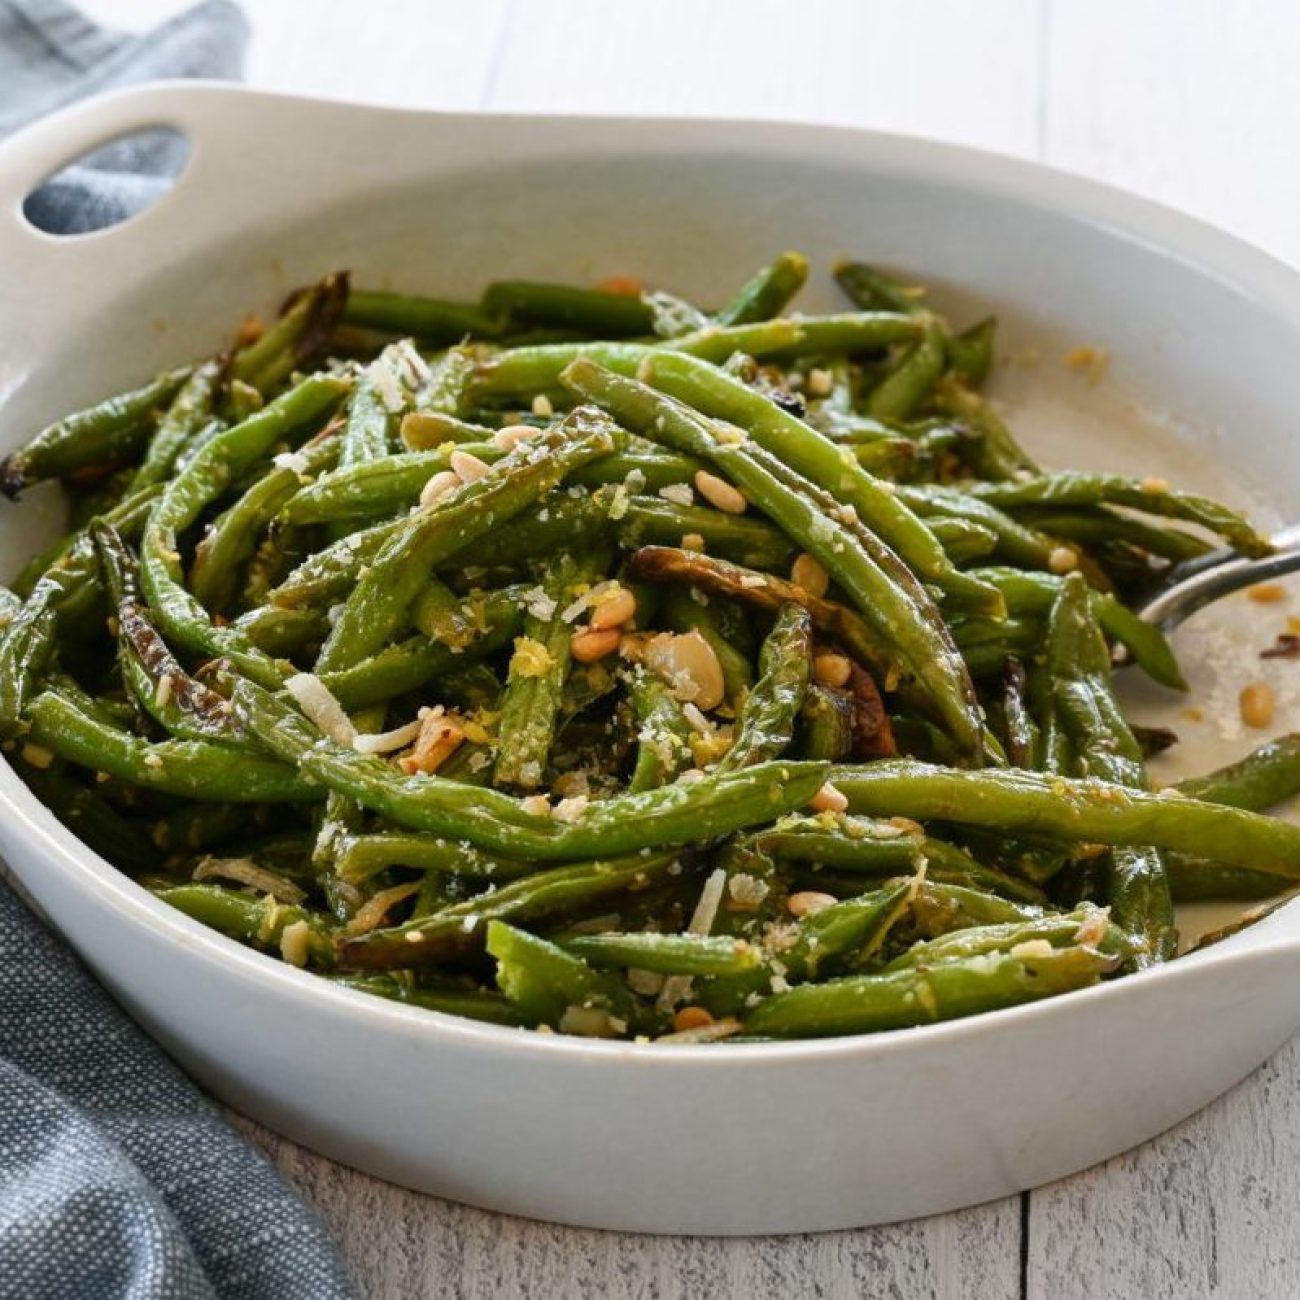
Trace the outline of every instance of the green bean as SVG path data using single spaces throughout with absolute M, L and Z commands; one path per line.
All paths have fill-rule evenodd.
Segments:
M 521 628 L 523 615 L 518 603 L 518 588 L 508 588 L 491 595 L 484 603 L 484 631 L 473 642 L 463 647 L 431 641 L 423 634 L 400 641 L 347 669 L 321 674 L 321 680 L 346 709 L 363 708 L 418 689 L 427 683 L 484 658 L 509 643 Z
M 1167 526 L 1155 525 L 1130 515 L 1117 514 L 1103 506 L 1072 509 L 1022 509 L 1019 513 L 1026 522 L 1050 535 L 1067 539 L 1077 544 L 1092 547 L 1114 542 L 1125 543 L 1174 563 L 1203 556 L 1211 550 L 1211 543 L 1191 533 Z
M 302 490 L 303 481 L 332 466 L 342 451 L 338 438 L 323 437 L 292 456 L 292 464 L 276 465 L 258 479 L 226 510 L 211 523 L 196 546 L 189 574 L 189 590 L 198 603 L 210 611 L 226 611 L 234 601 L 240 571 L 255 553 L 258 535 L 275 520 L 289 501 Z
M 146 445 L 154 413 L 174 396 L 191 372 L 183 369 L 166 373 L 140 389 L 112 397 L 44 428 L 29 442 L 0 461 L 0 491 L 12 499 L 37 482 L 135 459 Z
M 144 788 L 204 801 L 273 803 L 316 800 L 325 793 L 284 764 L 231 747 L 202 741 L 170 740 L 153 744 L 107 725 L 78 709 L 56 690 L 50 688 L 33 699 L 27 709 L 30 742 L 80 766 L 99 771 Z
M 916 886 L 911 905 L 911 923 L 918 933 L 929 938 L 970 927 L 1032 921 L 1044 917 L 1044 908 L 1032 902 L 1014 901 L 976 887 L 954 883 L 927 880 Z
M 742 428 L 756 443 L 794 471 L 833 496 L 838 504 L 852 507 L 866 527 L 873 530 L 925 581 L 931 581 L 976 610 L 997 614 L 1001 604 L 995 593 L 954 568 L 924 523 L 899 498 L 892 487 L 875 479 L 826 437 L 764 396 L 702 361 L 670 352 L 652 355 L 639 374 L 652 385 L 710 417 L 725 420 Z
M 942 411 L 965 422 L 977 436 L 971 444 L 970 461 L 977 474 L 987 479 L 1013 479 L 1022 471 L 1037 472 L 1037 465 L 1025 452 L 1005 424 L 981 396 L 964 385 L 957 373 L 949 373 L 939 384 L 936 391 L 937 404 Z
M 1041 569 L 1049 569 L 1055 545 L 1052 539 L 1021 523 L 988 503 L 957 488 L 928 484 L 924 485 L 900 485 L 896 490 L 900 500 L 924 519 L 957 519 L 988 529 L 996 538 L 996 555 L 1010 563 Z
M 435 346 L 451 344 L 467 337 L 491 338 L 500 333 L 502 323 L 478 305 L 412 295 L 368 290 L 353 290 L 349 295 L 342 319 L 350 324 L 415 338 Z
M 217 358 L 197 366 L 177 391 L 161 417 L 128 487 L 128 493 L 165 481 L 170 475 L 181 451 L 211 421 L 218 394 L 226 373 L 226 364 L 224 358 Z
M 1216 862 L 1188 854 L 1170 853 L 1166 855 L 1166 867 L 1172 896 L 1177 903 L 1207 900 L 1253 901 L 1275 897 L 1289 886 L 1274 874 Z
M 314 359 L 326 346 L 349 298 L 348 275 L 344 272 L 326 276 L 323 280 L 293 295 L 279 319 L 255 341 L 237 352 L 229 368 L 232 381 L 249 386 L 264 396 L 288 380 L 293 373 Z
M 101 521 L 92 526 L 94 542 L 115 612 L 121 673 L 141 715 L 155 719 L 175 738 L 194 740 L 233 740 L 238 736 L 225 699 L 189 675 L 159 635 L 139 595 L 136 561 L 113 526 Z
M 247 680 L 238 681 L 233 696 L 236 713 L 278 758 L 298 763 L 303 774 L 410 829 L 460 838 L 502 855 L 556 861 L 592 854 L 631 852 L 652 845 L 683 844 L 728 833 L 805 804 L 821 786 L 826 768 L 816 763 L 776 762 L 761 764 L 741 772 L 707 776 L 702 780 L 595 802 L 571 822 L 527 811 L 519 801 L 493 790 L 477 791 L 471 801 L 457 784 L 426 776 L 399 777 L 385 764 L 320 738 L 315 728 L 266 691 Z
M 642 336 L 652 332 L 652 314 L 640 296 L 577 288 L 565 285 L 520 281 L 498 281 L 489 285 L 482 297 L 482 307 L 487 317 L 503 319 L 514 325 L 521 321 L 545 325 L 558 325 L 599 337 Z
M 448 469 L 453 449 L 389 454 L 367 460 L 357 460 L 325 473 L 285 502 L 279 517 L 282 523 L 295 525 L 343 520 L 371 521 L 390 517 L 409 508 L 417 502 L 422 490 L 434 474 Z M 459 445 L 453 450 L 471 454 L 490 464 L 502 459 L 505 453 L 490 442 Z
M 485 893 L 451 905 L 427 917 L 416 918 L 400 926 L 371 932 L 343 941 L 339 955 L 340 965 L 361 969 L 377 969 L 427 964 L 481 949 L 488 923 L 496 920 L 531 921 L 578 913 L 607 898 L 643 889 L 666 876 L 677 860 L 674 853 L 662 851 L 648 855 L 636 854 L 540 870 Z
M 691 738 L 695 733 L 670 687 L 658 677 L 648 672 L 638 671 L 631 675 L 628 691 L 637 722 L 637 755 L 627 788 L 631 794 L 657 788 L 672 781 L 692 764 Z
M 1109 655 L 1099 627 L 1092 615 L 1087 587 L 1080 575 L 1072 574 L 1064 581 L 1053 612 L 1045 656 L 1045 669 L 1051 676 L 1055 708 L 1074 745 L 1078 774 L 1096 776 L 1136 789 L 1145 789 L 1146 777 L 1140 749 L 1111 690 Z M 1129 959 L 1134 968 L 1171 958 L 1177 952 L 1172 903 L 1162 855 L 1152 846 L 1117 846 L 1103 859 L 1107 893 L 1116 922 L 1134 937 L 1139 949 Z
M 587 586 L 603 572 L 606 557 L 600 557 L 599 566 L 588 557 L 585 563 L 564 555 L 548 574 L 542 588 L 543 598 L 541 612 L 528 614 L 512 660 L 501 708 L 497 742 L 496 781 L 528 791 L 536 790 L 541 783 L 554 740 L 564 687 L 570 666 L 571 623 L 563 617 L 580 586 Z
M 1300 733 L 1292 733 L 1265 743 L 1240 760 L 1205 775 L 1184 780 L 1175 787 L 1184 795 L 1208 802 L 1253 811 L 1261 811 L 1276 805 L 1300 792 Z
M 978 390 L 986 380 L 992 367 L 997 324 L 997 317 L 989 316 L 950 338 L 947 343 L 948 360 L 952 369 L 963 383 L 970 388 Z
M 328 620 L 326 611 L 312 608 L 296 609 L 284 609 L 269 605 L 260 605 L 238 616 L 234 624 L 255 647 L 273 657 L 293 657 L 310 647 L 319 645 L 328 633 Z
M 808 260 L 798 252 L 788 251 L 783 253 L 769 265 L 760 269 L 713 318 L 718 326 L 731 326 L 769 319 L 779 315 L 804 285 L 808 274 Z
M 1033 956 L 989 955 L 943 963 L 921 970 L 908 969 L 888 974 L 851 976 L 821 984 L 799 986 L 764 1000 L 744 1021 L 747 1033 L 776 1037 L 806 1037 L 877 1032 L 948 1020 L 1020 1004 L 1089 986 L 1114 969 L 1117 959 L 1079 946 Z
M 487 949 L 497 961 L 497 984 L 525 1022 L 593 1036 L 614 1036 L 625 1034 L 631 1021 L 643 1019 L 624 983 L 610 974 L 593 970 L 585 961 L 554 944 L 494 919 L 487 927 Z
M 356 976 L 352 974 L 326 975 L 333 983 L 364 993 L 428 1010 L 505 1026 L 521 1026 L 525 1023 L 516 1011 L 502 995 L 477 986 L 469 987 L 448 982 L 432 987 L 414 984 L 408 979 L 387 975 Z
M 613 447 L 608 422 L 596 412 L 579 408 L 554 433 L 521 445 L 476 480 L 462 484 L 445 498 L 421 509 L 382 545 L 344 604 L 318 659 L 318 672 L 341 671 L 376 652 L 404 626 L 411 607 L 429 571 L 494 528 L 506 523 L 561 482 L 575 468 L 607 452 Z
M 1071 778 L 1006 769 L 960 771 L 909 760 L 888 760 L 875 763 L 832 767 L 830 779 L 848 799 L 850 811 L 870 816 L 900 815 L 921 821 L 940 820 L 960 825 L 994 827 L 1011 836 L 1026 834 L 1071 842 L 1151 845 L 1160 848 L 1197 854 L 1231 864 L 1271 872 L 1283 880 L 1300 879 L 1300 828 L 1282 821 L 1185 797 L 1177 792 L 1132 790 L 1094 778 Z
M 490 443 L 496 430 L 493 426 L 472 423 L 443 412 L 422 408 L 403 417 L 399 429 L 399 440 L 402 447 L 412 452 L 440 449 L 445 443 Z M 448 356 L 459 356 L 458 352 Z
M 936 317 L 924 317 L 924 332 L 921 338 L 907 351 L 899 362 L 872 391 L 867 402 L 868 414 L 878 420 L 907 420 L 927 398 L 942 375 L 947 357 L 944 327 Z
M 244 422 L 216 435 L 166 487 L 150 513 L 141 542 L 141 585 L 159 629 L 180 647 L 194 654 L 223 655 L 271 684 L 281 677 L 273 663 L 236 628 L 214 626 L 207 612 L 184 586 L 177 539 L 229 485 L 250 471 L 277 442 L 325 417 L 347 390 L 347 383 L 329 376 L 311 376 Z
M 310 965 L 327 967 L 332 964 L 333 948 L 329 932 L 317 915 L 303 908 L 278 902 L 269 894 L 256 897 L 217 885 L 189 884 L 153 890 L 156 896 L 181 912 L 222 933 L 267 951 L 280 951 L 285 940 L 285 930 L 300 924 L 305 927 L 305 954 Z
M 389 454 L 396 440 L 398 417 L 411 403 L 427 372 L 424 362 L 408 341 L 403 341 L 389 346 L 362 372 L 349 396 L 339 455 L 339 464 L 345 467 L 363 463 Z
M 763 646 L 759 659 L 760 676 L 747 696 L 737 718 L 735 736 L 732 746 L 717 765 L 717 771 L 732 771 L 777 757 L 790 745 L 794 728 L 809 682 L 812 653 L 811 623 L 807 612 L 796 603 L 786 603 L 778 613 L 776 622 Z
M 841 970 L 856 958 L 872 956 L 881 948 L 890 930 L 907 911 L 911 885 L 902 882 L 829 905 L 802 917 L 777 953 L 769 955 L 761 968 L 749 973 L 700 981 L 696 996 L 714 1015 L 740 1013 L 757 996 Z
M 1173 689 L 1186 690 L 1187 686 L 1168 641 L 1160 630 L 1144 622 L 1112 595 L 1093 591 L 1089 596 L 1093 615 L 1107 635 L 1128 648 L 1134 659 L 1152 679 Z M 1001 568 L 983 568 L 976 572 L 1002 592 L 1010 614 L 1043 615 L 1048 611 L 1061 589 L 1064 579 L 1053 574 L 1033 573 Z
M 742 447 L 716 440 L 713 427 L 685 407 L 645 386 L 579 361 L 566 371 L 566 384 L 611 410 L 624 423 L 657 436 L 682 450 L 704 457 L 728 474 L 767 515 L 780 519 L 784 529 L 809 550 L 852 595 L 861 615 L 872 623 L 883 641 L 894 644 L 903 669 L 913 674 L 935 713 L 956 738 L 964 754 L 974 759 L 981 752 L 982 730 L 965 667 L 937 617 L 932 621 L 890 574 L 881 569 L 864 548 L 858 535 L 820 508 L 809 494 L 786 485 Z
M 1038 727 L 1027 704 L 1026 693 L 1027 679 L 1023 663 L 1015 657 L 1008 657 L 1004 662 L 1002 673 L 1002 689 L 1001 700 L 1008 759 L 1013 766 L 1023 769 L 1033 767 L 1040 743 Z
M 532 872 L 535 868 L 531 862 L 512 860 L 484 853 L 468 844 L 432 836 L 389 831 L 344 834 L 337 844 L 335 869 L 340 878 L 357 884 L 391 867 L 446 873 L 473 879 L 506 880 Z
M 846 692 L 812 682 L 808 687 L 799 715 L 796 751 L 802 758 L 840 762 L 851 757 L 853 746 L 853 702 Z
M 1244 555 L 1255 557 L 1273 553 L 1272 543 L 1253 528 L 1241 515 L 1208 498 L 1173 490 L 1161 479 L 1136 480 L 1117 475 L 1070 472 L 1038 476 L 1009 483 L 970 484 L 968 492 L 1005 510 L 1025 506 L 1073 507 L 1099 505 L 1118 505 L 1157 515 L 1184 520 L 1201 526 L 1217 534 Z
M 966 850 L 924 834 L 919 826 L 820 813 L 817 817 L 788 816 L 769 829 L 745 835 L 744 843 L 780 862 L 808 863 L 842 873 L 878 876 L 917 871 L 925 863 L 928 878 L 945 883 L 958 884 L 1029 903 L 1043 903 L 1043 892 L 1034 885 L 979 863 Z
M 867 311 L 885 310 L 905 314 L 915 314 L 922 309 L 923 290 L 905 285 L 875 268 L 860 262 L 840 261 L 832 268 L 836 281 L 855 305 Z
M 919 941 L 885 966 L 885 973 L 907 969 L 927 969 L 943 962 L 966 959 L 992 953 L 1015 953 L 1020 944 L 1044 941 L 1059 949 L 1081 943 L 1104 954 L 1125 957 L 1130 950 L 1130 941 L 1121 929 L 1110 922 L 1105 909 L 1086 902 L 1072 911 L 1029 920 L 963 928 L 929 940 Z
M 733 515 L 701 505 L 685 506 L 657 498 L 635 496 L 628 499 L 618 522 L 619 539 L 628 550 L 647 545 L 679 546 L 684 538 L 692 534 L 700 536 L 708 553 L 757 569 L 786 570 L 795 556 L 797 550 L 779 530 L 763 520 L 745 515 Z
M 706 976 L 736 976 L 755 969 L 760 963 L 760 952 L 745 941 L 725 936 L 639 932 L 635 933 L 604 933 L 576 936 L 558 941 L 558 947 L 598 969 L 634 968 L 670 975 Z

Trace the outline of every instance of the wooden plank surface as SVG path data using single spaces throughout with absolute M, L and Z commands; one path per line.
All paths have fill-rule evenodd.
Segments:
M 1294 142 L 1300 8 L 1293 0 L 1255 0 L 1241 7 L 1212 0 L 934 0 L 922 6 L 887 0 L 658 0 L 652 5 L 586 0 L 340 0 L 308 7 L 295 0 L 246 0 L 255 29 L 249 80 L 286 91 L 440 108 L 780 117 L 855 124 L 945 138 L 1035 158 L 1134 189 L 1223 225 L 1300 263 L 1300 173 Z M 1134 1152 L 1025 1198 L 1021 1198 L 910 1224 L 816 1237 L 721 1241 L 673 1240 L 583 1232 L 505 1218 L 415 1195 L 334 1165 L 244 1122 L 246 1129 L 327 1219 L 367 1296 L 525 1297 L 878 1296 L 953 1298 L 1291 1297 L 1300 1294 L 1300 1125 L 1292 1102 L 1300 1081 L 1300 1047 L 1294 1042 L 1232 1093 L 1179 1127 Z M 182 7 L 180 0 L 88 0 L 92 13 L 126 28 L 142 26 Z

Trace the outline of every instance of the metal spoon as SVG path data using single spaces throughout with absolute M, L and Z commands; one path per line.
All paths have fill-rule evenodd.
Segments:
M 1278 553 L 1258 559 L 1244 559 L 1229 549 L 1217 550 L 1175 567 L 1158 590 L 1135 610 L 1139 618 L 1168 632 L 1201 608 L 1246 586 L 1300 571 L 1300 525 L 1292 525 L 1277 532 L 1271 539 Z

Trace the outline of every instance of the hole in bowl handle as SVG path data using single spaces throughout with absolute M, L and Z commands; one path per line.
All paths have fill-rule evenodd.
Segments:
M 218 135 L 223 106 L 242 91 L 220 83 L 162 82 L 133 87 L 78 102 L 30 124 L 0 144 L 0 222 L 4 222 L 3 241 L 24 240 L 23 256 L 39 256 L 41 250 L 56 254 L 69 252 L 86 239 L 98 240 L 112 235 L 113 225 L 78 238 L 49 234 L 35 227 L 23 213 L 29 195 L 67 166 L 100 147 L 139 132 L 161 129 L 181 133 L 189 142 L 189 158 L 169 190 L 155 203 L 119 224 L 137 226 L 161 208 L 173 205 L 193 184 L 195 170 L 201 165 L 205 144 Z

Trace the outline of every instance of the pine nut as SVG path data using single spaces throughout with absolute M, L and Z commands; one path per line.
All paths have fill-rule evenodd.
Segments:
M 531 425 L 507 425 L 495 431 L 493 435 L 493 441 L 497 448 L 508 453 L 521 443 L 532 440 L 540 431 Z
M 716 508 L 730 514 L 743 514 L 748 506 L 747 500 L 739 490 L 719 477 L 701 469 L 694 476 L 695 488 L 703 498 Z
M 450 470 L 444 470 L 433 475 L 425 485 L 420 494 L 419 502 L 421 506 L 431 506 L 455 489 L 461 486 L 462 482 L 458 475 Z
M 1263 683 L 1253 683 L 1243 688 L 1239 697 L 1240 714 L 1246 725 L 1257 728 L 1263 728 L 1269 726 L 1273 720 L 1275 705 L 1275 696 L 1271 687 Z
M 591 630 L 601 630 L 618 628 L 630 621 L 636 613 L 636 601 L 633 592 L 626 588 L 617 587 L 608 598 L 599 601 L 593 606 L 590 621 Z
M 1265 582 L 1253 585 L 1247 588 L 1247 594 L 1250 599 L 1258 603 L 1273 603 L 1283 600 L 1286 594 L 1285 588 L 1279 583 L 1273 582 Z
M 488 470 L 489 466 L 479 458 L 471 453 L 460 450 L 451 452 L 450 461 L 450 467 L 462 483 L 471 483 L 482 477 Z
M 801 891 L 790 895 L 787 900 L 787 910 L 794 916 L 800 918 L 825 909 L 838 901 L 834 896 L 816 891 Z
M 818 597 L 824 596 L 829 586 L 829 574 L 823 565 L 814 557 L 806 553 L 801 553 L 796 558 L 791 569 L 791 580 L 811 596 Z
M 708 711 L 721 704 L 725 696 L 725 684 L 720 663 L 714 650 L 697 630 L 681 635 L 663 634 L 654 638 L 645 648 L 645 663 L 672 687 L 675 697 L 681 701 L 694 703 L 701 711 Z
M 836 787 L 830 782 L 826 782 L 810 800 L 810 805 L 814 810 L 841 813 L 847 810 L 848 804 L 847 797 Z
M 706 548 L 705 538 L 700 533 L 687 533 L 681 539 L 681 549 L 700 553 L 704 553 Z
M 841 688 L 847 685 L 852 675 L 852 664 L 848 658 L 838 653 L 827 652 L 815 656 L 813 662 L 813 678 L 820 685 L 836 688 Z
M 550 418 L 554 413 L 553 404 L 544 393 L 539 393 L 532 398 L 531 407 L 532 413 L 539 418 Z
M 810 396 L 823 397 L 829 394 L 833 390 L 834 378 L 833 373 L 826 369 L 814 368 L 809 371 L 804 389 Z
M 570 643 L 570 653 L 573 659 L 580 663 L 592 663 L 616 651 L 619 647 L 622 636 L 619 626 L 605 629 L 590 629 L 577 632 L 572 637 Z
M 1074 571 L 1078 566 L 1078 557 L 1075 551 L 1065 546 L 1060 546 L 1052 549 L 1048 558 L 1048 567 L 1053 574 L 1064 574 Z
M 684 1006 L 675 1013 L 673 1020 L 674 1030 L 678 1032 L 706 1027 L 714 1023 L 714 1018 L 705 1008 L 698 1006 Z

